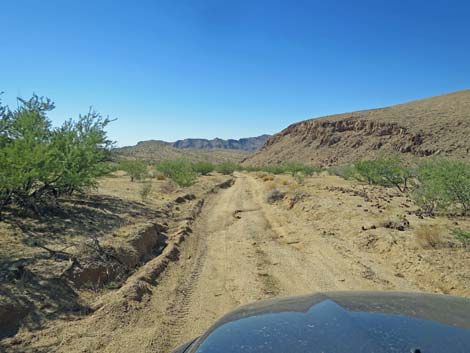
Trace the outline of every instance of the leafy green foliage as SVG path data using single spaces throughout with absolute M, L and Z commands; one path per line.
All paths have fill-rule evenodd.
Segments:
M 96 178 L 108 172 L 105 162 L 108 158 L 112 142 L 108 140 L 104 129 L 110 123 L 110 119 L 104 119 L 98 114 L 92 111 L 75 121 L 71 120 L 67 121 L 59 128 L 52 128 L 51 123 L 47 116 L 48 112 L 55 108 L 51 100 L 34 95 L 28 100 L 18 99 L 18 106 L 14 111 L 0 104 L 0 209 L 9 204 L 15 204 L 38 211 L 38 202 L 54 201 L 62 194 L 80 191 L 95 185 Z
M 177 183 L 180 187 L 187 187 L 193 185 L 196 180 L 197 175 L 190 161 L 183 159 L 176 160 L 168 160 L 160 162 L 157 166 L 157 170 L 163 173 L 167 177 L 168 177 Z
M 281 174 L 288 173 L 294 176 L 297 174 L 303 174 L 303 176 L 310 176 L 321 171 L 321 168 L 314 166 L 305 165 L 301 163 L 297 162 L 284 162 L 284 163 L 277 165 L 253 166 L 244 167 L 243 170 L 251 172 L 255 172 L 260 171 L 273 174 Z
M 455 161 L 443 159 L 438 160 L 432 160 L 420 163 L 417 169 L 417 186 L 413 194 L 415 200 L 420 207 L 427 212 L 431 214 L 439 210 L 444 210 L 450 207 L 460 207 L 463 214 L 470 214 L 470 165 L 460 161 Z
M 388 187 L 391 186 L 397 187 L 401 192 L 405 192 L 408 188 L 408 182 L 413 176 L 412 171 L 400 158 L 396 157 L 387 158 L 381 157 L 374 160 L 367 160 L 359 161 L 355 164 L 355 168 L 359 176 L 370 184 L 375 184 Z
M 465 243 L 470 243 L 470 231 L 466 231 L 461 229 L 462 228 L 455 228 L 451 230 L 451 234 L 457 239 Z
M 120 169 L 126 172 L 130 177 L 132 182 L 135 180 L 144 180 L 148 175 L 147 164 L 144 162 L 140 160 L 122 160 L 119 165 Z
M 202 175 L 207 175 L 215 170 L 215 166 L 210 162 L 200 161 L 199 162 L 195 162 L 192 164 L 192 168 L 194 172 L 199 174 Z
M 356 177 L 357 173 L 356 169 L 354 165 L 348 164 L 346 165 L 332 166 L 327 169 L 329 175 L 335 175 L 347 180 L 353 179 Z
M 224 162 L 216 166 L 216 171 L 225 175 L 229 175 L 233 174 L 234 171 L 240 170 L 240 168 L 238 164 L 232 162 L 226 161 L 228 162 Z

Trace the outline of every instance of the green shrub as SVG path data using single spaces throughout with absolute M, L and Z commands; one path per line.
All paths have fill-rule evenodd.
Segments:
M 408 189 L 409 182 L 413 175 L 412 169 L 407 166 L 403 160 L 396 156 L 388 158 L 380 157 L 374 160 L 367 160 L 356 162 L 355 168 L 359 176 L 370 184 L 375 184 L 388 187 L 392 186 L 397 187 L 399 191 L 404 192 Z
M 192 165 L 192 167 L 193 171 L 199 174 L 203 175 L 207 175 L 215 170 L 215 166 L 210 162 L 200 161 L 198 162 L 194 162 Z
M 14 111 L 0 104 L 0 209 L 9 204 L 14 204 L 39 212 L 38 203 L 55 202 L 58 196 L 83 190 L 96 185 L 96 178 L 110 172 L 107 162 L 112 144 L 106 137 L 105 127 L 110 123 L 110 119 L 103 119 L 98 113 L 91 111 L 76 121 L 68 120 L 59 128 L 53 128 L 47 116 L 48 112 L 54 109 L 54 105 L 51 100 L 34 95 L 28 100 L 18 99 L 18 106 Z
M 180 187 L 187 187 L 193 185 L 196 180 L 197 176 L 190 161 L 183 159 L 176 160 L 169 160 L 163 161 L 157 165 L 157 170 L 163 173 L 167 177 L 168 177 L 177 183 Z
M 258 166 L 242 166 L 244 167 L 240 167 L 242 171 L 243 170 L 249 172 L 257 172 L 262 171 L 262 167 Z
M 338 176 L 344 179 L 348 180 L 356 178 L 357 171 L 354 165 L 348 164 L 346 165 L 332 166 L 327 169 L 328 173 L 329 174 Z
M 226 162 L 224 162 L 216 166 L 216 171 L 225 175 L 230 175 L 234 172 L 238 170 L 240 170 L 240 168 L 238 164 L 228 161 Z
M 130 178 L 131 178 L 131 182 L 135 181 L 136 180 L 143 180 L 147 178 L 148 176 L 148 171 L 147 164 L 144 162 L 140 160 L 124 160 L 120 162 L 119 166 L 121 170 L 125 171 Z
M 453 207 L 461 208 L 463 214 L 470 214 L 470 165 L 463 162 L 443 159 L 431 160 L 420 163 L 417 168 L 417 185 L 413 193 L 414 198 L 417 204 L 427 213 L 432 213 Z
M 322 171 L 322 168 L 315 166 L 309 166 L 305 165 L 302 170 L 301 172 L 305 174 L 307 176 L 311 176 Z
M 457 239 L 465 243 L 470 243 L 470 231 L 466 231 L 461 229 L 462 228 L 455 228 L 451 230 L 451 234 Z
M 321 168 L 314 166 L 310 166 L 297 162 L 285 162 L 278 165 L 267 165 L 255 167 L 249 167 L 249 169 L 244 169 L 251 171 L 261 171 L 273 174 L 281 174 L 288 173 L 294 176 L 299 173 L 303 174 L 305 176 L 310 176 L 321 171 Z
M 261 171 L 262 171 L 273 174 L 283 174 L 285 171 L 285 167 L 281 165 L 273 165 L 269 166 L 265 166 L 261 167 Z

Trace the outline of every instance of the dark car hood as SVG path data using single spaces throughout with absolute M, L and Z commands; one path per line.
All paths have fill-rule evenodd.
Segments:
M 224 317 L 220 320 L 191 346 L 187 352 L 194 353 L 259 353 L 263 352 L 280 353 L 346 353 L 350 352 L 399 353 L 417 352 L 430 353 L 470 353 L 470 300 L 456 297 L 415 293 L 378 292 L 335 292 L 325 294 L 321 293 L 310 296 L 264 301 L 242 307 Z

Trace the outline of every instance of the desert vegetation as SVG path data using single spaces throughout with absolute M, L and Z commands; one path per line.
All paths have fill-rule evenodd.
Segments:
M 54 106 L 50 100 L 34 96 L 29 100 L 20 100 L 17 110 L 2 106 L 0 144 L 0 200 L 4 218 L 0 220 L 1 242 L 0 279 L 7 290 L 1 297 L 15 311 L 37 315 L 40 321 L 56 319 L 61 312 L 73 316 L 75 310 L 88 311 L 81 303 L 91 303 L 90 298 L 100 298 L 104 291 L 121 290 L 139 266 L 145 266 L 161 255 L 168 244 L 175 244 L 175 235 L 191 238 L 188 223 L 180 224 L 178 220 L 190 220 L 200 227 L 193 230 L 201 240 L 212 235 L 207 229 L 233 232 L 229 238 L 214 236 L 205 240 L 208 250 L 219 241 L 212 251 L 218 252 L 227 244 L 219 243 L 231 238 L 233 248 L 244 244 L 245 250 L 254 252 L 248 257 L 236 256 L 234 268 L 253 263 L 264 296 L 274 295 L 285 289 L 295 291 L 299 285 L 319 282 L 301 280 L 295 287 L 283 282 L 287 275 L 275 271 L 291 265 L 270 266 L 277 258 L 268 259 L 270 252 L 281 247 L 292 254 L 291 259 L 303 254 L 303 261 L 288 268 L 290 272 L 304 276 L 305 263 L 310 262 L 310 267 L 321 266 L 325 258 L 311 256 L 318 249 L 329 249 L 329 254 L 345 273 L 353 268 L 351 279 L 332 273 L 330 279 L 348 289 L 357 283 L 375 288 L 415 289 L 415 284 L 423 280 L 425 290 L 442 284 L 440 291 L 467 295 L 465 261 L 470 244 L 468 216 L 470 212 L 470 166 L 464 162 L 445 159 L 404 160 L 397 155 L 380 155 L 376 158 L 325 168 L 293 161 L 255 166 L 241 165 L 232 160 L 210 161 L 183 157 L 151 160 L 128 156 L 117 158 L 111 152 L 112 142 L 106 137 L 106 127 L 111 121 L 92 111 L 55 128 L 46 115 Z M 57 307 L 52 316 L 47 316 L 34 293 L 40 293 Z M 190 247 L 181 248 L 189 265 L 198 254 Z M 20 295 L 26 298 L 28 310 L 10 304 Z M 46 283 L 50 278 L 57 282 L 57 287 L 68 291 L 64 296 Z M 378 267 L 373 271 L 370 266 L 375 262 L 389 267 L 390 277 Z M 208 194 L 208 211 L 201 211 L 202 201 Z M 18 218 L 18 209 L 35 211 Z M 321 271 L 308 271 L 313 277 L 330 270 L 326 268 Z M 175 302 L 162 304 L 174 308 L 182 303 Z M 366 265 L 357 263 L 364 256 L 369 259 Z M 16 324 L 30 319 L 18 316 Z M 217 261 L 217 256 L 208 256 L 206 261 Z M 223 190 L 220 196 L 213 196 L 216 189 Z M 188 232 L 181 236 L 181 228 Z M 164 285 L 156 290 L 166 290 Z M 235 222 L 231 229 L 228 222 Z M 183 273 L 179 277 L 190 278 Z
M 132 183 L 136 180 L 143 180 L 149 176 L 147 164 L 143 161 L 139 160 L 123 160 L 118 164 L 117 168 L 121 170 L 125 171 L 130 178 Z
M 104 118 L 98 113 L 91 110 L 86 115 L 80 115 L 77 120 L 67 120 L 59 127 L 53 127 L 47 113 L 54 109 L 54 104 L 50 99 L 33 95 L 30 99 L 26 100 L 18 98 L 18 106 L 12 110 L 8 106 L 0 105 L 0 211 L 6 207 L 12 205 L 32 210 L 36 213 L 40 213 L 41 205 L 56 203 L 60 195 L 70 195 L 76 192 L 82 192 L 88 188 L 96 186 L 97 178 L 109 174 L 109 169 L 106 163 L 112 143 L 107 137 L 105 128 L 112 121 L 108 118 Z
M 360 161 L 354 164 L 353 176 L 368 183 L 388 187 L 395 187 L 401 192 L 409 192 L 417 205 L 427 214 L 431 215 L 437 212 L 446 212 L 452 214 L 460 213 L 467 216 L 470 211 L 470 165 L 462 161 L 456 161 L 449 159 L 431 159 L 409 163 L 397 157 L 386 158 L 381 157 L 376 159 Z

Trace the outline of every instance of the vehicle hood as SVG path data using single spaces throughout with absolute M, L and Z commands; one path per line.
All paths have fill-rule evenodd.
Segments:
M 412 352 L 433 353 L 470 353 L 470 300 L 451 296 L 411 293 L 381 292 L 334 292 L 332 293 L 320 293 L 309 296 L 263 301 L 240 308 L 222 318 L 204 335 L 194 342 L 187 352 L 194 353 L 268 353 L 328 353 L 369 352 L 405 353 Z

